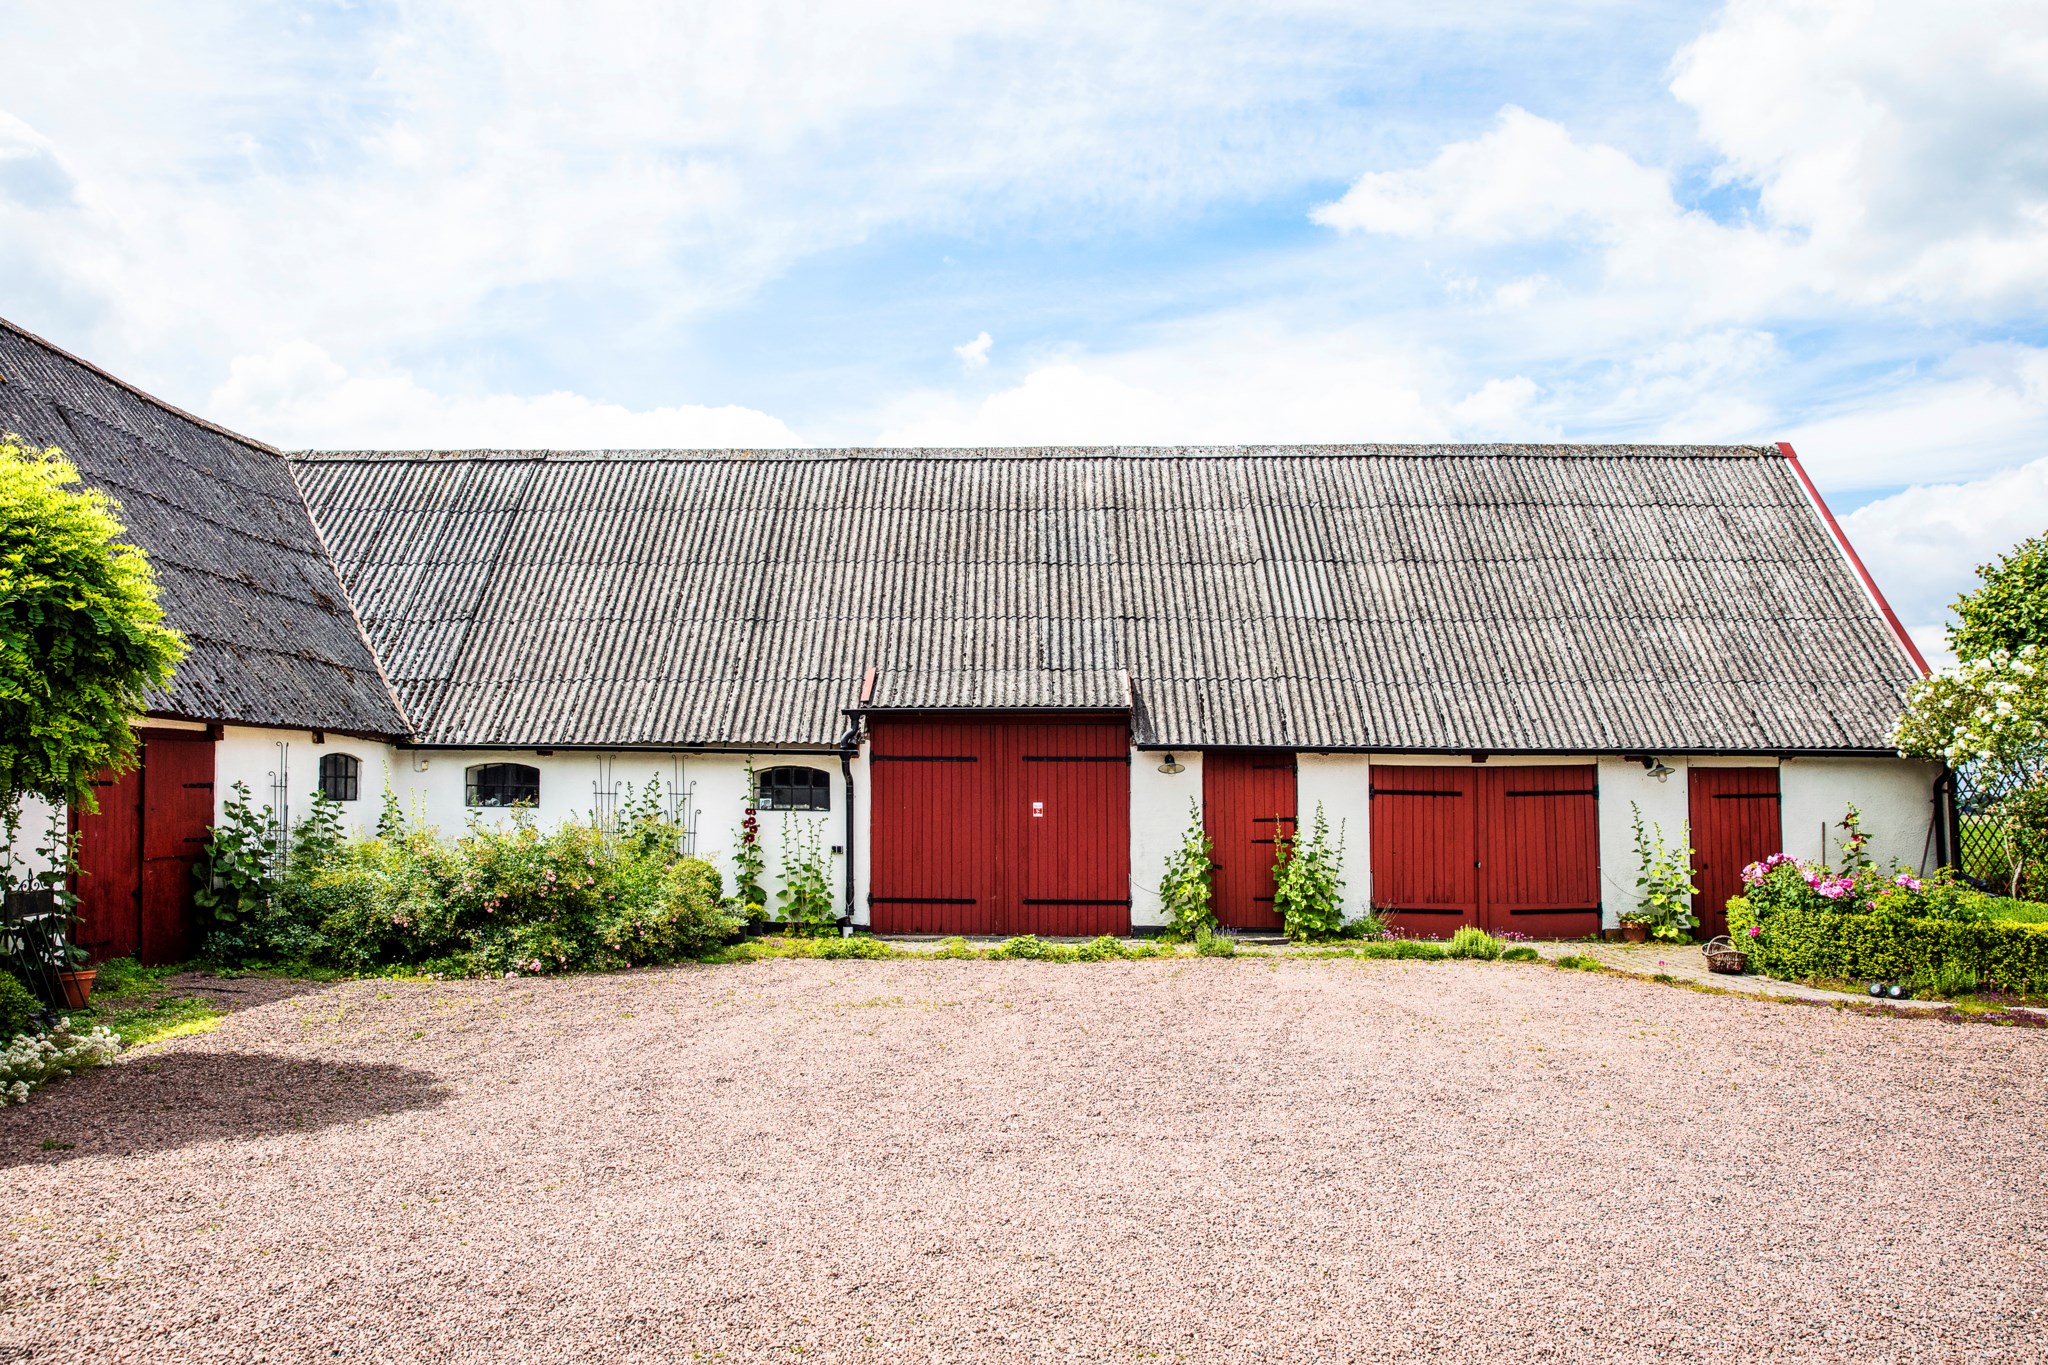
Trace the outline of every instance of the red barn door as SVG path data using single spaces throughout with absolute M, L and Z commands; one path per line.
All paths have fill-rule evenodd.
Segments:
M 194 865 L 200 857 L 214 813 L 214 742 L 203 732 L 145 731 L 143 737 L 142 902 L 140 960 L 149 965 L 182 962 L 197 950 Z
M 97 960 L 138 955 L 141 949 L 142 894 L 141 885 L 141 854 L 143 807 L 143 774 L 137 768 L 116 779 L 104 774 L 93 782 L 97 812 L 75 812 L 72 821 L 79 870 L 73 884 L 80 920 L 76 941 Z
M 95 782 L 99 811 L 74 815 L 79 873 L 75 886 L 82 920 L 77 941 L 97 960 L 131 955 L 152 966 L 189 959 L 197 948 L 194 866 L 201 854 L 214 813 L 214 740 L 202 731 L 143 730 L 139 767 L 114 782 Z
M 1125 722 L 1055 719 L 1036 716 L 870 717 L 873 798 L 870 926 L 876 933 L 1078 936 L 1129 932 L 1129 735 Z
M 1782 849 L 1779 771 L 1773 767 L 1726 768 L 1696 767 L 1688 770 L 1690 835 L 1694 851 L 1695 913 L 1700 922 L 1696 932 L 1703 938 L 1727 933 L 1726 903 L 1741 891 L 1740 868 Z
M 1212 843 L 1212 907 L 1220 925 L 1237 929 L 1277 930 L 1283 925 L 1274 905 L 1276 836 L 1295 832 L 1297 809 L 1296 759 L 1290 751 L 1208 751 L 1203 756 L 1204 827 Z
M 1590 764 L 1486 767 L 1374 765 L 1371 780 L 1372 905 L 1408 933 L 1445 938 L 1466 924 L 1533 937 L 1578 937 L 1598 931 L 1600 899 L 1596 769 Z
M 1497 768 L 1474 775 L 1482 777 L 1480 872 L 1485 927 L 1496 934 L 1511 931 L 1529 937 L 1559 938 L 1584 936 L 1599 930 L 1600 891 L 1596 768 L 1583 764 Z
M 1376 765 L 1371 768 L 1370 831 L 1373 906 L 1407 933 L 1446 938 L 1462 925 L 1479 923 L 1478 813 L 1480 772 L 1468 768 Z
M 999 932 L 997 882 L 999 852 L 994 814 L 996 756 L 993 731 L 985 724 L 945 721 L 876 721 L 871 724 L 872 807 L 870 925 L 875 933 L 992 934 Z
M 1005 933 L 1050 936 L 1124 935 L 1129 931 L 1129 746 L 1125 724 L 1017 723 L 1000 727 L 1002 806 L 1007 818 Z

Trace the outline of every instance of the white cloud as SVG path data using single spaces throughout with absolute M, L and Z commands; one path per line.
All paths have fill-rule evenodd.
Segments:
M 1695 112 L 1718 181 L 1754 186 L 1760 207 L 1753 217 L 1724 223 L 1677 202 L 1670 172 L 1509 104 L 1479 137 L 1446 145 L 1422 167 L 1366 173 L 1339 200 L 1312 211 L 1314 221 L 1341 231 L 1491 247 L 1540 241 L 1576 245 L 1601 262 L 1600 291 L 1638 295 L 1646 313 L 1676 323 L 1761 318 L 1773 312 L 1811 313 L 1821 305 L 1902 305 L 1952 316 L 2014 316 L 2048 298 L 2048 113 L 2048 5 L 1972 0 L 1930 7 L 1917 0 L 1868 0 L 1848 5 L 1734 0 L 1673 62 L 1672 92 Z
M 2048 532 L 2048 456 L 2016 468 L 1971 481 L 1915 486 L 1860 508 L 1842 518 L 1844 529 L 1932 664 L 1948 657 L 1942 628 L 1953 600 L 1976 585 L 1975 569 L 2025 539 Z
M 989 362 L 989 352 L 993 343 L 991 335 L 984 329 L 973 340 L 953 348 L 954 353 L 959 357 L 963 365 L 969 369 L 985 368 Z
M 1873 392 L 1860 392 L 1834 412 L 1795 423 L 1779 435 L 1793 443 L 1817 478 L 1834 488 L 1884 488 L 1946 476 L 1978 475 L 2048 454 L 2048 349 L 2007 344 L 1975 347 L 1961 353 L 1931 374 L 1894 374 Z
M 635 411 L 572 393 L 451 395 L 433 392 L 402 371 L 388 368 L 353 374 L 315 344 L 301 340 L 231 362 L 229 378 L 211 395 L 206 414 L 235 430 L 286 448 L 356 449 L 531 448 L 567 449 L 792 446 L 800 443 L 780 419 L 738 406 L 681 406 Z

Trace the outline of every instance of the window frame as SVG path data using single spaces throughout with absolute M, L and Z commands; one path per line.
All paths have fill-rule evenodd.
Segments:
M 318 786 L 321 795 L 336 802 L 352 802 L 360 799 L 361 759 L 356 755 L 344 752 L 334 752 L 321 755 L 318 766 Z M 346 795 L 336 791 L 337 787 L 344 787 Z
M 799 764 L 786 764 L 758 771 L 756 775 L 756 808 L 765 811 L 829 812 L 832 808 L 832 789 L 830 773 L 826 770 Z M 807 773 L 811 778 L 799 789 L 793 784 L 771 784 L 782 787 L 784 795 L 801 791 L 807 795 L 807 801 L 785 803 L 774 799 L 770 780 L 779 774 Z
M 537 808 L 539 801 L 541 772 L 536 765 L 507 761 L 469 765 L 464 771 L 464 804 L 466 809 L 494 809 Z M 485 800 L 483 776 L 486 772 L 494 776 L 492 799 Z M 515 772 L 531 778 L 515 786 L 504 779 Z M 507 791 L 526 794 L 516 794 L 506 799 Z

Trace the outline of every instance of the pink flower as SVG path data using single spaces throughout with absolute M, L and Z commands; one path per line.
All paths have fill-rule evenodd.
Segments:
M 1759 937 L 1761 932 L 1760 926 L 1756 925 L 1751 925 L 1747 931 L 1748 935 L 1753 939 Z
M 1901 872 L 1894 879 L 1895 884 L 1906 890 L 1916 892 L 1922 890 L 1922 884 L 1918 879 L 1907 873 Z

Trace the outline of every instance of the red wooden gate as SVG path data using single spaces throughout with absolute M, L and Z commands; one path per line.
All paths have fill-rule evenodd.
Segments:
M 188 959 L 197 947 L 193 871 L 214 814 L 214 741 L 204 732 L 146 730 L 142 732 L 141 765 L 116 781 L 95 781 L 99 811 L 73 814 L 80 874 L 75 883 L 81 919 L 77 941 L 97 959 L 132 955 L 150 966 Z
M 1204 826 L 1212 845 L 1212 908 L 1220 925 L 1242 929 L 1279 929 L 1283 925 L 1274 905 L 1276 836 L 1294 832 L 1297 813 L 1296 759 L 1289 751 L 1210 751 L 1203 754 Z
M 870 717 L 872 800 L 870 926 L 877 933 L 1096 935 L 1129 932 L 1129 796 L 1128 731 L 1124 722 L 1015 717 Z
M 1778 768 L 1770 767 L 1723 768 L 1697 766 L 1688 770 L 1690 835 L 1694 851 L 1692 868 L 1698 892 L 1693 901 L 1701 938 L 1726 934 L 1726 902 L 1741 891 L 1740 868 L 1783 848 Z
M 1535 937 L 1577 937 L 1598 930 L 1600 899 L 1596 780 L 1592 764 L 1485 767 L 1375 765 L 1372 769 L 1371 826 L 1372 904 L 1409 932 L 1444 938 L 1465 924 Z

